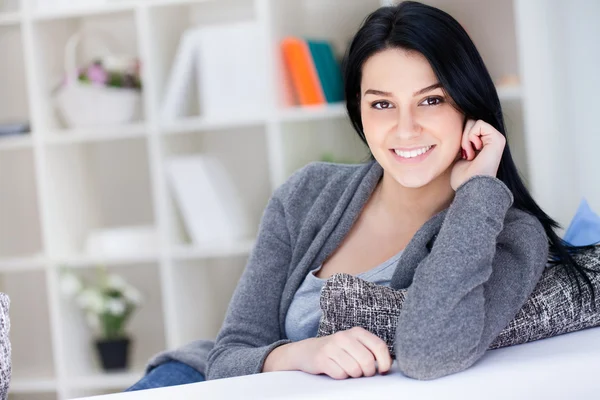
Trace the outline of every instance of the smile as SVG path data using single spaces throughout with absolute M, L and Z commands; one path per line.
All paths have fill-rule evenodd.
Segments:
M 397 149 L 393 149 L 393 151 L 397 156 L 402 158 L 405 159 L 411 159 L 416 158 L 424 154 L 429 152 L 434 146 L 433 145 L 431 146 L 427 146 L 409 151 L 402 151 Z

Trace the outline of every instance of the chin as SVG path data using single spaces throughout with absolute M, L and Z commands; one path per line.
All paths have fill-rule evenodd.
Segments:
M 416 174 L 412 175 L 402 174 L 397 174 L 392 176 L 396 182 L 404 187 L 409 188 L 420 188 L 425 186 L 429 184 L 433 179 L 428 175 L 422 175 Z

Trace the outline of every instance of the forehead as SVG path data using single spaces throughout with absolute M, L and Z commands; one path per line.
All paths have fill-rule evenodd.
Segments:
M 367 89 L 374 89 L 395 92 L 413 92 L 435 83 L 438 81 L 427 59 L 420 53 L 399 48 L 392 48 L 384 50 L 373 55 L 364 63 L 362 73 L 361 88 L 363 92 Z

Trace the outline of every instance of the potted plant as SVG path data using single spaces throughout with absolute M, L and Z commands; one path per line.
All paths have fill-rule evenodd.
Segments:
M 95 344 L 103 369 L 109 371 L 127 368 L 131 340 L 125 329 L 128 321 L 136 309 L 142 303 L 142 297 L 139 291 L 117 274 L 109 274 L 104 266 L 98 266 L 97 271 L 97 279 L 92 284 L 81 279 L 68 268 L 63 268 L 61 275 L 61 288 L 64 295 L 74 300 L 85 314 L 88 325 L 95 333 L 96 337 Z
M 85 34 L 96 36 L 104 43 L 117 47 L 118 41 L 107 32 L 88 30 L 75 33 L 68 41 L 65 50 L 65 76 L 61 83 L 53 90 L 53 94 L 59 114 L 67 126 L 71 128 L 84 128 L 125 124 L 139 119 L 141 110 L 141 98 L 142 82 L 141 63 L 139 57 L 112 52 L 106 49 L 89 63 L 78 65 L 76 51 Z

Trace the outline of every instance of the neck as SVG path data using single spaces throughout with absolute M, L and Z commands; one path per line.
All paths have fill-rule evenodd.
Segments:
M 455 193 L 450 184 L 450 170 L 425 186 L 418 188 L 410 188 L 402 186 L 390 175 L 384 172 L 383 177 L 378 185 L 375 196 L 379 198 L 375 201 L 380 205 L 381 211 L 394 221 L 412 224 L 419 226 L 423 224 L 436 214 L 450 206 Z

